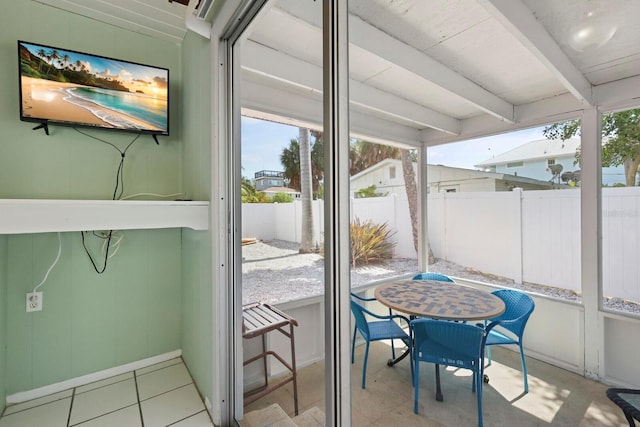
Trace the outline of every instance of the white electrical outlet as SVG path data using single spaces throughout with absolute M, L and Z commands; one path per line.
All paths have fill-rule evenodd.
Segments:
M 30 292 L 26 294 L 26 311 L 29 312 L 37 311 L 41 311 L 43 307 L 43 292 Z

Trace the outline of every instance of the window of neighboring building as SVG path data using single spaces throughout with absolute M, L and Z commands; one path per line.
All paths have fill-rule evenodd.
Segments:
M 520 162 L 515 162 L 507 163 L 507 168 L 516 168 L 525 166 L 523 161 L 518 161 Z
M 548 159 L 547 162 L 547 166 L 550 166 L 556 164 L 556 160 L 554 159 Z

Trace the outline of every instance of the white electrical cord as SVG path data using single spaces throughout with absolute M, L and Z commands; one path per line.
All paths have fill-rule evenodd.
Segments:
M 58 241 L 59 245 L 57 255 L 54 261 L 49 268 L 41 282 L 33 289 L 32 294 L 35 295 L 36 291 L 44 284 L 48 277 L 48 276 L 59 260 L 59 259 L 61 255 L 62 246 L 61 241 L 61 233 L 59 232 L 57 233 L 58 237 Z
M 120 246 L 120 244 L 125 234 L 121 231 L 113 231 L 112 234 L 112 239 L 109 247 L 111 248 L 115 248 L 111 254 L 109 255 L 108 259 L 111 259 L 117 252 Z M 107 246 L 108 240 L 105 239 L 105 240 L 102 247 L 102 251 L 103 253 L 107 250 Z
M 108 249 L 110 252 L 107 259 L 111 259 L 118 251 L 122 240 L 124 236 L 124 232 L 116 230 L 118 231 L 110 231 L 111 235 L 111 239 L 108 239 L 108 234 L 104 233 L 100 237 L 104 239 L 102 247 L 102 253 L 105 253 Z M 167 194 L 165 195 L 153 193 L 138 193 L 122 197 L 117 200 L 125 200 L 141 196 L 151 196 L 164 198 L 174 197 L 184 195 L 187 193 L 181 192 L 182 193 Z

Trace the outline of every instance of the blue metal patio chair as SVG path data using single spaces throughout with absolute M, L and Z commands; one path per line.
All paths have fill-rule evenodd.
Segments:
M 357 294 L 353 292 L 350 293 L 350 294 L 352 298 L 354 298 L 360 301 L 366 302 L 377 301 L 375 297 L 364 297 Z M 391 316 L 391 310 L 389 307 L 389 313 Z
M 362 382 L 362 387 L 364 390 L 366 383 L 366 374 L 369 346 L 371 341 L 387 340 L 391 340 L 391 346 L 392 358 L 395 359 L 395 352 L 393 344 L 393 340 L 398 339 L 402 340 L 408 347 L 409 357 L 411 354 L 411 337 L 399 325 L 395 320 L 396 319 L 403 321 L 408 325 L 409 321 L 405 316 L 399 315 L 378 315 L 368 310 L 357 302 L 351 299 L 351 310 L 354 316 L 356 324 L 356 331 L 359 331 L 366 343 L 363 365 Z M 351 355 L 351 362 L 354 363 L 355 359 L 355 339 L 356 335 L 354 331 Z M 368 318 L 379 319 L 369 321 Z
M 419 388 L 419 362 L 435 363 L 436 373 L 436 400 L 442 401 L 439 370 L 439 365 L 451 366 L 466 369 L 470 369 L 473 373 L 472 391 L 477 392 L 478 425 L 483 426 L 482 403 L 484 341 L 486 336 L 485 332 L 492 329 L 493 324 L 484 329 L 478 326 L 468 324 L 442 321 L 424 318 L 420 318 L 411 321 L 410 325 L 411 335 L 414 343 L 413 354 L 414 412 L 418 414 Z
M 446 275 L 437 273 L 429 272 L 424 272 L 416 275 L 411 279 L 416 280 L 428 280 L 441 281 L 455 283 L 453 279 Z
M 486 340 L 488 364 L 491 365 L 491 346 L 496 345 L 501 345 L 516 344 L 519 346 L 524 379 L 524 391 L 528 393 L 528 381 L 526 363 L 523 345 L 523 336 L 526 324 L 535 307 L 535 304 L 531 297 L 525 293 L 514 289 L 502 289 L 491 292 L 495 295 L 503 300 L 506 306 L 505 312 L 499 316 L 485 322 L 485 324 L 492 322 L 499 328 L 492 328 L 488 333 Z
M 358 301 L 364 302 L 368 302 L 377 301 L 375 297 L 364 297 L 357 294 L 353 292 L 349 293 L 353 299 L 354 298 Z M 355 343 L 357 332 L 357 323 L 355 326 L 354 324 L 353 343 Z M 393 346 L 392 347 L 392 358 L 395 359 L 395 352 Z M 388 310 L 390 316 L 392 315 L 392 311 L 390 307 Z M 352 351 L 352 364 L 353 362 L 353 349 Z M 359 303 L 363 306 L 365 304 Z

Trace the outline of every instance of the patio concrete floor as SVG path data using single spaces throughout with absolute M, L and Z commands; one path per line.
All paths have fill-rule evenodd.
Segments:
M 603 427 L 628 425 L 620 409 L 605 397 L 607 386 L 532 358 L 527 358 L 529 377 L 529 393 L 524 394 L 519 354 L 503 348 L 493 348 L 493 364 L 484 370 L 491 380 L 483 389 L 484 426 L 564 426 L 568 427 L 585 426 Z M 477 425 L 476 395 L 471 392 L 471 371 L 440 367 L 444 402 L 435 401 L 435 378 L 433 365 L 424 363 L 420 367 L 419 415 L 413 413 L 413 392 L 409 362 L 405 359 L 392 368 L 385 364 L 390 355 L 390 346 L 382 342 L 374 342 L 370 346 L 366 389 L 360 388 L 361 381 L 364 345 L 356 347 L 356 360 L 352 367 L 352 426 L 374 426 L 431 427 L 442 426 L 453 427 Z M 298 370 L 299 413 L 315 406 L 324 411 L 324 363 L 320 362 Z M 245 413 L 277 403 L 293 418 L 293 390 L 290 383 L 246 407 Z

